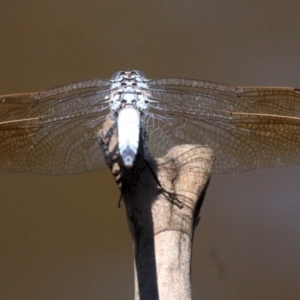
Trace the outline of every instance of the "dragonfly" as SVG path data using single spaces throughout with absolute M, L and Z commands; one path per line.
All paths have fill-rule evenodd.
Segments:
M 118 147 L 125 168 L 131 168 L 134 163 L 139 143 L 146 145 L 152 156 L 157 157 L 165 155 L 169 149 L 177 145 L 190 144 L 206 146 L 213 150 L 215 158 L 213 168 L 213 173 L 235 173 L 260 168 L 287 166 L 300 163 L 300 90 L 286 87 L 237 87 L 193 79 L 177 78 L 168 78 L 148 79 L 140 70 L 118 71 L 109 79 L 90 79 L 39 92 L 0 96 L 0 171 L 21 171 L 45 174 L 74 174 L 106 168 L 105 158 L 96 137 L 107 119 L 112 118 L 118 131 Z

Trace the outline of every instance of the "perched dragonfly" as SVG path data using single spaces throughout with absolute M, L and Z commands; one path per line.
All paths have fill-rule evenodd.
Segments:
M 183 144 L 198 144 L 212 148 L 215 154 L 214 172 L 238 172 L 253 169 L 288 165 L 300 163 L 300 91 L 293 88 L 267 87 L 235 87 L 191 79 L 169 78 L 147 79 L 141 71 L 118 71 L 110 80 L 100 79 L 92 79 L 78 82 L 41 92 L 0 96 L 0 171 L 27 171 L 45 174 L 70 174 L 90 171 L 106 167 L 103 153 L 95 137 L 101 128 L 103 122 L 108 118 L 113 118 L 118 129 L 118 146 L 125 167 L 129 168 L 133 165 L 140 137 L 152 155 L 158 157 L 164 155 L 173 146 Z

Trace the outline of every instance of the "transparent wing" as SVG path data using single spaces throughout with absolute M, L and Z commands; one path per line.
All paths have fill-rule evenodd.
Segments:
M 71 174 L 95 170 L 106 167 L 102 152 L 99 146 L 93 138 L 95 134 L 101 127 L 101 123 L 110 112 L 109 105 L 105 99 L 109 93 L 110 81 L 94 79 L 68 85 L 38 93 L 10 95 L 0 97 L 0 171 L 28 171 L 46 174 Z
M 150 110 L 145 119 L 145 125 L 148 136 L 148 145 L 153 156 L 163 156 L 169 148 L 175 145 L 188 143 L 205 145 L 213 149 L 215 154 L 214 172 L 220 173 L 225 172 L 238 172 L 252 169 L 291 165 L 300 163 L 300 94 L 297 89 L 289 88 L 247 87 L 233 87 L 207 82 L 186 79 L 164 78 L 164 79 L 149 80 Z
M 148 80 L 149 88 L 150 108 L 145 117 L 145 127 L 151 154 L 155 156 L 164 155 L 172 146 L 185 143 L 201 144 L 214 149 L 216 157 L 214 168 L 214 172 L 237 172 L 251 169 L 296 164 L 300 162 L 300 95 L 298 90 L 290 88 L 234 87 L 194 80 L 171 78 Z M 28 171 L 49 174 L 73 174 L 103 168 L 105 165 L 102 152 L 93 137 L 100 128 L 101 124 L 110 113 L 109 104 L 104 98 L 109 94 L 110 81 L 95 79 L 81 82 L 38 93 L 4 96 L 0 97 L 0 171 Z

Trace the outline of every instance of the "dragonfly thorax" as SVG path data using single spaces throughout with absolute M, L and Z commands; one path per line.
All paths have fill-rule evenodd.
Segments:
M 128 107 L 134 107 L 139 111 L 143 111 L 147 109 L 148 105 L 147 106 L 148 101 L 147 94 L 146 90 L 148 89 L 147 80 L 144 75 L 144 74 L 138 71 L 121 71 L 113 75 L 111 79 L 112 84 L 111 85 L 112 92 L 108 97 L 110 101 L 111 105 L 111 109 L 113 112 L 117 112 L 123 108 Z

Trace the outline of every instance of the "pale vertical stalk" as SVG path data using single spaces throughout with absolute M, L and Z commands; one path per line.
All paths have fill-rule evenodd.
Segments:
M 135 260 L 135 300 L 152 300 L 156 299 L 173 300 L 186 300 L 191 299 L 191 256 L 194 228 L 197 223 L 199 211 L 211 172 L 211 168 L 213 160 L 212 152 L 208 149 L 189 145 L 174 147 L 163 159 L 156 159 L 157 168 L 156 173 L 161 184 L 169 190 L 176 191 L 177 199 L 183 204 L 182 208 L 171 202 L 161 193 L 153 176 L 147 169 L 139 173 L 137 184 L 134 193 L 125 195 L 125 200 L 129 226 L 134 240 Z
M 134 244 L 135 270 L 135 300 L 154 300 L 158 299 L 169 300 L 191 300 L 191 255 L 194 230 L 198 220 L 200 209 L 211 172 L 213 160 L 213 153 L 209 148 L 192 145 L 183 145 L 172 148 L 165 157 L 152 160 L 150 164 L 154 172 L 150 171 L 149 164 L 139 155 L 134 166 L 130 171 L 120 168 L 115 150 L 115 146 L 117 142 L 117 137 L 113 137 L 108 142 L 108 139 L 102 139 L 102 147 L 109 156 L 110 165 L 112 172 L 120 186 L 126 207 L 127 217 Z M 170 197 L 170 192 L 174 192 L 175 198 Z M 164 189 L 160 188 L 155 176 Z M 102 135 L 106 132 L 103 130 Z

